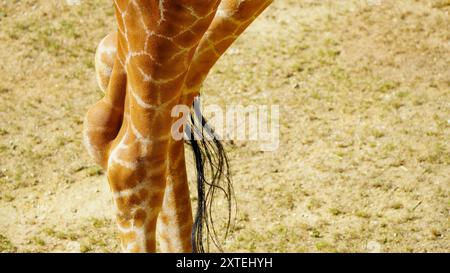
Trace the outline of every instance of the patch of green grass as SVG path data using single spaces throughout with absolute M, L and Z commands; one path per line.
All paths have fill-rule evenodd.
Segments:
M 0 252 L 15 252 L 17 251 L 17 247 L 15 247 L 9 239 L 5 236 L 0 234 Z
M 94 228 L 102 228 L 110 225 L 111 224 L 109 219 L 93 218 L 90 219 L 90 220 Z
M 323 241 L 321 242 L 319 242 L 315 244 L 315 246 L 318 251 L 322 251 L 331 252 L 331 249 L 332 247 L 330 243 Z
M 57 231 L 53 230 L 55 229 L 49 228 L 45 228 L 43 231 L 45 234 L 51 237 L 56 237 L 57 235 Z
M 394 203 L 389 207 L 396 210 L 401 209 L 404 207 L 402 203 L 398 202 L 396 203 Z
M 15 200 L 15 197 L 9 194 L 4 194 L 2 199 L 6 201 L 7 202 L 11 202 Z
M 311 94 L 311 98 L 318 100 L 321 100 L 322 96 L 321 96 L 320 92 L 316 91 L 313 91 Z
M 86 169 L 87 176 L 91 177 L 94 176 L 100 176 L 104 174 L 104 172 L 102 168 L 98 166 L 92 166 Z
M 385 81 L 387 82 L 384 82 L 379 86 L 375 89 L 379 92 L 384 93 L 385 93 L 394 89 L 400 86 L 400 83 L 395 81 Z
M 391 101 L 390 104 L 391 107 L 397 110 L 404 106 L 404 102 L 402 100 L 398 99 L 395 99 Z
M 320 200 L 313 198 L 309 201 L 309 202 L 307 206 L 307 208 L 311 210 L 320 208 L 322 206 L 322 202 Z
M 447 163 L 447 165 L 450 161 L 450 152 L 443 143 L 436 143 L 433 149 L 424 160 L 432 164 L 442 164 Z
M 43 239 L 36 236 L 32 238 L 31 241 L 33 243 L 36 245 L 41 246 L 45 246 L 46 244 L 46 243 Z
M 330 208 L 329 211 L 332 215 L 337 216 L 342 215 L 343 213 L 340 209 L 336 208 Z
M 92 249 L 89 245 L 83 243 L 83 244 L 80 245 L 80 252 L 82 253 L 86 253 L 93 250 Z
M 383 152 L 390 153 L 396 150 L 398 145 L 398 144 L 390 142 L 391 143 L 385 143 L 387 144 L 383 145 L 382 150 Z
M 401 91 L 396 94 L 398 98 L 407 98 L 405 97 L 409 96 L 410 93 L 406 91 Z
M 314 229 L 311 230 L 311 237 L 316 238 L 321 238 L 323 237 L 320 231 L 314 228 Z
M 371 216 L 368 212 L 362 211 L 357 211 L 356 213 L 355 211 L 355 216 L 358 216 L 356 217 L 367 219 L 371 217 Z
M 371 135 L 375 137 L 376 138 L 381 138 L 385 136 L 385 132 L 379 129 L 375 129 L 375 128 L 371 130 Z
M 48 236 L 61 240 L 70 240 L 74 241 L 79 239 L 79 235 L 73 232 L 65 232 L 59 231 L 51 228 L 47 228 L 43 230 L 43 233 L 47 235 Z
M 432 3 L 432 7 L 435 8 L 439 9 L 443 9 L 450 6 L 450 0 L 439 0 Z

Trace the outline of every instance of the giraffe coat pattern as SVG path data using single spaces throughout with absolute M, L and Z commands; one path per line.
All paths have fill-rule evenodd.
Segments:
M 163 0 L 115 0 L 114 4 L 118 29 L 105 37 L 100 43 L 95 58 L 97 79 L 100 87 L 106 95 L 87 112 L 84 125 L 84 142 L 89 153 L 106 171 L 113 197 L 123 252 L 156 252 L 156 227 L 159 232 L 160 248 L 162 252 L 191 252 L 192 213 L 187 180 L 183 141 L 176 141 L 170 136 L 173 119 L 170 114 L 173 106 L 182 104 L 190 107 L 209 71 L 226 50 L 272 1 L 268 0 L 190 0 L 177 1 Z

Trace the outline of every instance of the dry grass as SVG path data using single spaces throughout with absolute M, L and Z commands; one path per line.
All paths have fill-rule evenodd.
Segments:
M 281 148 L 273 153 L 260 152 L 258 142 L 228 143 L 239 209 L 235 228 L 224 246 L 229 251 L 321 252 L 358 252 L 375 251 L 398 252 L 447 252 L 450 248 L 450 51 L 450 2 L 441 0 L 403 1 L 383 0 L 379 6 L 358 0 L 336 1 L 278 0 L 246 33 L 217 65 L 204 87 L 204 104 L 278 104 L 281 108 Z M 102 171 L 88 158 L 81 144 L 81 124 L 84 113 L 101 95 L 96 86 L 93 70 L 93 55 L 97 42 L 113 28 L 113 14 L 109 1 L 82 0 L 80 6 L 67 6 L 64 1 L 32 0 L 16 1 L 0 0 L 0 239 L 0 251 L 34 252 L 39 251 L 119 251 L 108 188 Z

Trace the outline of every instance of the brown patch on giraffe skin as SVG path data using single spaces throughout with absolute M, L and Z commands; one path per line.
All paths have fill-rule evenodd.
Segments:
M 106 91 L 105 99 L 109 101 L 113 105 L 114 109 L 120 113 L 122 120 L 123 118 L 123 114 L 125 109 L 126 85 L 127 80 L 126 75 L 123 71 L 121 64 L 117 61 L 114 66 L 112 72 L 111 77 L 109 81 L 109 85 Z
M 153 238 L 148 238 L 146 241 L 145 251 L 149 253 L 152 253 L 156 252 L 156 243 L 154 235 Z
M 186 165 L 185 158 L 184 154 L 177 155 L 177 156 L 178 157 L 169 159 L 170 166 L 169 167 L 169 178 L 174 181 L 181 180 L 186 177 Z M 177 185 L 175 181 L 174 183 L 172 184 Z
M 171 19 L 169 20 L 165 20 L 161 27 L 164 31 L 168 33 L 168 36 L 172 37 L 178 34 L 183 30 L 183 26 L 191 25 L 196 19 L 185 7 L 187 7 L 179 3 L 175 3 L 179 1 L 171 1 L 171 5 L 166 9 L 166 17 Z
M 200 20 L 192 29 L 193 32 L 201 35 L 205 35 L 204 34 L 210 26 L 215 16 L 215 13 L 211 13 L 211 14 Z
M 126 217 L 122 216 L 125 215 L 119 210 L 116 215 L 116 221 L 119 226 L 124 229 L 129 229 L 131 226 L 131 222 L 129 221 L 130 217 Z
M 142 148 L 140 144 L 135 142 L 134 139 L 133 134 L 132 136 L 130 132 L 129 135 L 129 141 L 124 141 L 124 144 L 128 146 L 125 148 L 119 148 L 121 149 L 116 152 L 116 157 L 119 159 L 136 165 L 136 168 L 143 164 L 145 164 L 144 163 L 141 157 L 141 152 Z M 138 176 L 141 177 L 139 173 L 138 171 Z
M 129 1 L 119 0 L 114 0 L 115 5 L 114 5 L 117 9 L 117 6 L 120 10 L 124 11 L 126 8 Z
M 148 52 L 154 56 L 158 61 L 159 63 L 164 64 L 173 57 L 174 53 L 176 53 L 182 50 L 175 42 L 169 39 L 162 37 L 152 37 L 152 42 L 148 44 Z
M 221 54 L 223 54 L 230 46 L 236 39 L 237 38 L 231 37 L 230 38 L 224 39 L 224 40 L 220 42 L 215 44 L 215 47 L 217 51 Z
M 125 233 L 120 233 L 119 235 L 121 242 L 122 245 L 126 247 L 127 246 L 132 243 L 136 241 L 136 237 L 137 237 L 135 232 L 129 232 Z
M 126 57 L 126 53 L 124 53 L 128 50 L 128 46 L 124 37 L 121 33 L 118 33 L 118 37 L 117 39 L 118 43 L 117 47 L 118 46 L 117 56 L 118 56 L 122 63 L 123 64 L 125 64 Z
M 156 208 L 158 211 L 160 206 L 161 208 L 162 197 L 164 193 L 164 187 L 149 184 L 148 190 L 141 190 L 128 196 L 123 196 L 115 198 L 115 203 L 116 207 L 119 212 L 116 217 L 119 225 L 125 228 L 130 226 L 130 221 L 133 220 L 135 221 L 135 226 L 139 226 L 136 222 L 142 223 L 139 227 L 143 226 L 148 216 L 146 210 L 148 208 Z M 146 204 L 144 203 L 147 202 L 147 208 L 141 207 Z M 134 212 L 133 208 L 137 208 Z
M 170 134 L 170 129 L 172 125 L 172 118 L 170 115 L 170 107 L 169 109 L 165 108 L 166 109 L 162 109 L 156 116 L 154 121 L 152 125 L 154 126 L 155 130 L 155 131 L 159 131 L 160 133 L 164 133 L 168 136 L 169 132 Z M 158 137 L 157 133 L 155 134 L 151 134 L 151 136 Z M 164 140 L 164 142 L 168 141 L 169 140 Z
M 153 182 L 151 186 L 152 190 L 155 189 L 163 189 L 165 185 L 166 168 L 163 167 L 166 166 L 164 162 L 164 164 L 160 166 L 158 166 L 155 164 L 152 165 L 156 166 L 158 167 L 150 167 L 154 169 L 152 169 L 148 171 L 147 178 L 149 180 L 159 180 L 157 181 L 151 181 Z
M 166 61 L 163 66 L 157 67 L 154 71 L 154 75 L 156 79 L 166 80 L 161 85 L 161 89 L 169 89 L 171 88 L 166 86 L 168 85 L 166 84 L 173 85 L 175 81 L 179 90 L 181 86 L 181 81 L 184 79 L 183 76 L 186 72 L 188 68 L 187 55 L 187 51 L 182 53 L 177 55 L 177 56 Z
M 112 165 L 114 166 L 109 166 L 107 174 L 110 182 L 111 189 L 115 192 L 120 192 L 134 187 L 138 185 L 146 176 L 146 171 L 142 168 L 137 168 L 136 170 L 132 170 L 127 168 L 124 168 L 118 165 Z
M 141 189 L 137 194 L 139 199 L 140 198 L 142 200 L 147 199 L 149 195 L 149 193 L 147 189 Z
M 180 231 L 180 236 L 181 238 L 185 238 L 185 242 L 188 242 L 189 246 L 191 244 L 190 235 L 191 237 L 192 229 L 192 221 L 190 222 L 188 222 L 181 226 Z
M 153 121 L 158 112 L 158 109 L 145 109 L 141 110 L 139 105 L 135 105 L 133 102 L 130 106 L 130 118 L 135 128 L 141 136 L 151 140 L 154 145 L 155 137 L 151 138 L 151 137 L 156 135 L 159 132 L 154 132 L 159 128 L 152 128 Z M 160 151 L 161 154 L 166 151 Z M 161 135 L 157 135 L 157 137 L 161 137 Z
M 198 94 L 198 92 L 190 92 L 192 93 L 185 94 L 184 93 L 180 99 L 181 102 L 188 107 L 190 107 L 192 104 L 195 98 Z M 187 85 L 186 88 L 188 88 Z M 194 90 L 196 90 L 195 87 Z M 186 85 L 186 82 L 185 83 Z
M 171 144 L 171 146 L 169 150 L 169 161 L 174 162 L 170 159 L 184 157 L 184 141 L 172 141 Z M 177 169 L 180 167 L 178 166 L 173 166 Z
M 127 36 L 129 43 L 128 51 L 131 52 L 143 52 L 145 49 L 145 39 L 142 39 L 142 32 L 132 32 L 128 31 Z M 127 29 L 130 28 L 127 24 Z
M 208 49 L 204 51 L 203 51 L 200 55 L 196 57 L 196 61 L 190 71 L 194 71 L 198 73 L 190 72 L 189 73 L 185 83 L 188 88 L 192 88 L 193 87 L 198 86 L 202 83 L 205 78 L 205 73 L 201 73 L 209 70 L 218 58 L 216 54 L 213 49 Z
M 173 106 L 178 103 L 178 100 L 174 100 L 180 96 L 181 92 L 182 80 L 184 80 L 186 74 L 184 73 L 182 76 L 178 77 L 177 81 L 170 82 L 166 84 L 162 87 L 164 90 L 160 95 L 160 102 L 162 103 L 166 103 L 172 100 L 172 104 L 166 106 L 166 112 L 169 113 L 168 117 L 170 117 L 170 112 L 172 110 L 172 106 Z
M 173 190 L 173 195 L 177 197 L 175 200 L 175 202 L 179 205 L 186 204 L 190 204 L 190 198 L 189 194 L 186 194 L 190 191 L 189 190 L 187 183 L 180 183 L 176 184 Z
M 154 190 L 152 186 L 151 196 L 149 198 L 149 207 L 158 212 L 159 213 L 161 209 L 163 202 L 164 194 L 164 190 Z M 165 181 L 162 177 L 161 180 L 162 181 L 166 182 Z M 157 185 L 155 188 L 158 189 Z M 157 216 L 157 214 L 155 218 L 156 220 Z
M 118 210 L 122 212 L 120 215 L 120 218 L 125 220 L 129 220 L 133 219 L 133 215 L 130 210 L 130 208 L 136 207 L 144 202 L 144 200 L 139 198 L 137 194 L 130 194 L 132 195 L 128 196 L 119 197 L 115 199 L 116 205 Z
M 132 247 L 130 251 L 132 253 L 141 253 L 143 251 L 141 247 L 138 245 L 134 245 L 133 249 Z
M 237 36 L 243 33 L 253 21 L 248 21 L 248 22 L 241 25 L 240 26 L 236 31 L 235 34 Z
M 102 99 L 88 110 L 84 124 L 84 129 L 90 145 L 99 152 L 98 158 L 95 158 L 96 162 L 103 164 L 106 159 L 107 149 L 111 141 L 113 141 L 117 136 L 119 132 L 122 119 L 122 113 L 117 111 L 111 104 L 105 102 L 105 99 Z
M 198 16 L 203 17 L 209 18 L 209 22 L 212 20 L 212 16 L 207 16 L 212 10 L 212 6 L 217 6 L 219 1 L 215 0 L 213 1 L 203 1 L 199 2 L 197 1 L 191 4 L 186 4 L 179 1 L 171 1 L 168 5 L 166 12 L 166 16 L 171 20 L 166 20 L 161 27 L 168 36 L 174 36 L 181 33 L 183 30 L 183 26 L 192 26 L 197 19 L 186 9 L 186 5 L 190 6 Z M 201 34 L 199 33 L 196 38 L 192 40 L 192 45 L 196 44 L 200 37 L 197 37 Z M 209 24 L 209 23 L 203 27 L 205 31 Z
M 140 8 L 135 5 L 131 3 L 128 5 L 125 13 L 122 13 L 122 17 L 125 25 L 126 25 L 127 31 L 130 36 L 127 38 L 134 37 L 135 37 L 140 34 L 145 33 L 146 28 L 147 27 L 142 24 L 141 17 Z M 142 37 L 138 38 L 137 36 L 138 40 L 143 40 Z M 138 41 L 136 40 L 129 40 L 132 45 L 132 41 Z
M 215 31 L 208 32 L 208 38 L 213 41 L 220 41 L 224 37 L 223 33 L 230 33 L 230 34 L 234 32 L 238 26 L 237 24 L 230 20 L 222 20 L 217 22 L 212 26 L 214 30 Z M 218 57 L 214 58 L 217 59 L 217 58 Z
M 213 14 L 197 21 L 190 29 L 183 32 L 178 35 L 176 41 L 179 45 L 185 48 L 190 48 L 194 46 L 199 43 L 198 36 L 200 33 L 204 33 L 209 26 L 213 18 Z
M 135 212 L 134 217 L 134 225 L 138 228 L 140 228 L 144 226 L 146 219 L 147 215 L 146 211 L 142 209 L 139 209 Z
M 89 121 L 89 128 L 94 129 L 102 129 L 106 133 L 109 131 L 118 131 L 119 124 L 122 119 L 122 112 L 113 105 L 106 100 L 108 99 L 103 99 L 98 101 L 95 105 L 91 107 L 87 113 L 87 118 Z
M 197 44 L 197 39 L 196 39 L 198 35 L 192 31 L 191 30 L 187 30 L 179 34 L 176 41 L 178 45 L 185 48 L 189 48 L 195 45 L 196 42 Z
M 218 6 L 220 2 L 221 1 L 215 0 L 203 1 L 189 0 L 187 1 L 182 1 L 184 2 L 188 2 L 185 4 L 192 6 L 195 11 L 199 16 L 204 17 L 209 14 L 212 10 L 215 10 Z
M 150 219 L 147 219 L 147 221 L 145 225 L 145 229 L 149 231 L 153 231 L 150 234 L 154 239 L 155 233 L 154 231 L 156 230 L 157 217 L 154 217 Z
M 238 20 L 243 21 L 245 21 L 254 16 L 257 11 L 267 2 L 269 1 L 265 0 L 255 0 L 253 1 L 244 1 L 240 2 L 236 12 L 233 17 Z
M 148 106 L 143 110 L 147 115 L 152 113 L 155 109 L 151 107 L 156 107 L 159 103 L 159 98 L 160 96 L 158 91 L 160 88 L 156 83 L 152 82 L 143 82 L 139 84 L 133 84 L 133 82 L 138 81 L 142 81 L 143 77 L 140 73 L 141 72 L 135 73 L 132 69 L 128 69 L 128 78 L 133 90 L 134 94 L 129 93 L 132 103 L 137 103 L 136 107 L 142 107 L 136 100 L 135 96 L 138 96 L 141 101 Z M 147 92 L 144 90 L 150 90 L 153 92 Z
M 140 8 L 142 12 L 142 14 L 146 14 L 148 16 L 144 16 L 143 20 L 145 24 L 149 29 L 153 29 L 161 18 L 161 14 L 159 10 L 159 2 L 157 1 L 139 0 L 135 1 Z
M 104 151 L 111 140 L 115 138 L 116 134 L 117 135 L 115 130 L 107 128 L 98 127 L 94 130 L 90 128 L 89 129 L 89 125 L 87 125 L 88 129 L 87 130 L 87 135 L 91 145 L 96 149 L 100 151 Z
M 129 45 L 128 44 L 124 35 L 125 34 L 119 33 L 118 36 L 118 50 L 120 58 L 123 61 L 121 62 L 125 62 L 126 56 L 126 52 L 128 52 Z
M 154 55 L 153 57 L 151 53 L 145 53 L 149 55 L 145 55 L 143 54 L 132 56 L 129 61 L 129 68 L 130 72 L 133 72 L 133 67 L 138 67 L 143 70 L 142 71 L 148 75 L 152 74 L 154 69 L 157 65 L 154 61 Z M 130 81 L 131 83 L 136 84 L 137 84 L 143 80 L 139 77 L 139 81 Z M 135 72 L 138 73 L 138 71 Z

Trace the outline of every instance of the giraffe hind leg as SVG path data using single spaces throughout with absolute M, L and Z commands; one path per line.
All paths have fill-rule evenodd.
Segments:
M 179 252 L 187 253 L 192 251 L 191 233 L 193 224 L 191 204 L 189 192 L 189 187 L 187 182 L 186 167 L 184 153 L 184 141 L 179 141 L 172 144 L 169 151 L 169 159 L 168 178 L 166 182 L 166 188 L 161 212 L 160 213 L 157 225 L 160 242 L 160 251 L 168 253 Z

